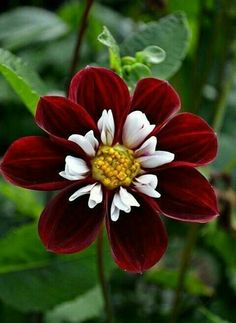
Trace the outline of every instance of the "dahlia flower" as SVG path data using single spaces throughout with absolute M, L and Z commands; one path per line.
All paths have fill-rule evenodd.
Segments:
M 167 235 L 160 215 L 183 221 L 205 223 L 216 217 L 218 213 L 216 198 L 213 189 L 205 177 L 198 172 L 195 167 L 206 165 L 215 158 L 217 150 L 217 141 L 215 133 L 203 119 L 190 113 L 177 113 L 180 108 L 180 98 L 168 82 L 153 78 L 146 78 L 139 81 L 132 96 L 123 80 L 113 72 L 107 69 L 98 67 L 88 67 L 76 73 L 71 82 L 68 98 L 56 96 L 43 96 L 38 103 L 35 120 L 38 126 L 48 133 L 49 137 L 32 136 L 19 139 L 10 146 L 1 163 L 1 170 L 6 179 L 16 185 L 30 189 L 41 190 L 63 190 L 48 203 L 39 220 L 39 235 L 47 249 L 56 253 L 71 253 L 78 252 L 87 247 L 95 240 L 101 227 L 105 222 L 114 260 L 122 269 L 132 272 L 143 272 L 155 264 L 163 255 L 167 246 Z

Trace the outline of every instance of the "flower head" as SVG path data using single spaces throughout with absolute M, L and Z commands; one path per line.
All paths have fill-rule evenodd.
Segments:
M 36 115 L 36 124 L 49 134 L 48 138 L 35 136 L 22 138 L 14 142 L 6 153 L 1 164 L 1 170 L 6 179 L 16 185 L 31 189 L 44 190 L 64 189 L 51 200 L 42 213 L 39 223 L 39 236 L 48 250 L 58 253 L 71 253 L 80 251 L 90 245 L 96 238 L 105 218 L 105 221 L 114 259 L 121 268 L 131 272 L 142 272 L 155 264 L 165 252 L 167 245 L 167 236 L 159 214 L 163 214 L 176 220 L 205 223 L 216 217 L 218 212 L 214 191 L 208 182 L 195 168 L 209 163 L 216 157 L 217 143 L 216 135 L 206 122 L 199 117 L 189 113 L 176 114 L 180 108 L 180 100 L 174 89 L 165 81 L 153 78 L 147 78 L 139 81 L 132 97 L 126 85 L 121 78 L 108 69 L 96 67 L 87 67 L 76 74 L 70 84 L 69 98 L 50 96 L 42 97 L 38 104 Z

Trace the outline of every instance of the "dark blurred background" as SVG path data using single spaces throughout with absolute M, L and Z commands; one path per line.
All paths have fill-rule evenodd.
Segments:
M 181 95 L 182 109 L 203 116 L 217 131 L 220 145 L 218 157 L 214 164 L 201 170 L 215 185 L 220 203 L 221 217 L 213 223 L 202 226 L 191 260 L 180 308 L 178 323 L 200 323 L 204 322 L 219 323 L 236 323 L 236 255 L 235 251 L 236 233 L 236 210 L 235 206 L 236 166 L 236 1 L 222 0 L 167 0 L 125 1 L 105 0 L 95 2 L 90 13 L 88 26 L 83 41 L 78 69 L 92 63 L 108 65 L 107 49 L 97 41 L 97 36 L 101 33 L 103 24 L 107 26 L 120 44 L 128 35 L 145 24 L 181 10 L 186 16 L 191 35 L 187 54 L 178 70 L 169 79 Z M 105 322 L 102 306 L 101 295 L 97 287 L 95 254 L 94 247 L 80 255 L 59 257 L 46 253 L 37 238 L 37 220 L 42 209 L 48 198 L 46 194 L 15 188 L 1 179 L 0 186 L 0 323 L 29 323 L 43 322 L 48 323 Z M 8 50 L 20 57 L 39 74 L 47 89 L 47 93 L 65 94 L 78 28 L 85 5 L 85 1 L 22 1 L 0 1 L 0 47 Z M 169 220 L 165 220 L 169 237 L 169 248 L 161 263 L 152 270 L 142 275 L 131 275 L 114 268 L 108 250 L 106 256 L 116 322 L 129 323 L 169 322 L 174 293 L 177 283 L 180 260 L 188 230 L 188 225 Z M 34 123 L 33 117 L 1 75 L 0 78 L 0 156 L 4 153 L 12 141 L 25 135 L 42 134 Z M 217 114 L 220 109 L 221 115 Z

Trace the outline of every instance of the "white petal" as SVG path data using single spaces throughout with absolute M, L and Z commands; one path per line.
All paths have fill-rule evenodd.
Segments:
M 85 136 L 75 134 L 71 135 L 68 139 L 70 141 L 72 141 L 79 145 L 80 147 L 87 155 L 92 157 L 95 156 L 96 151 L 95 150 L 93 143 L 93 141 L 91 144 L 92 139 L 91 136 L 92 135 L 87 133 Z M 97 139 L 93 136 L 95 140 Z M 86 136 L 87 134 L 87 138 Z
M 124 204 L 130 206 L 134 206 L 139 207 L 140 205 L 131 193 L 130 193 L 125 189 L 122 187 L 120 187 L 120 192 L 119 192 L 121 200 Z
M 120 195 L 120 191 L 118 194 L 117 192 L 114 196 L 113 200 L 114 204 L 118 209 L 123 211 L 127 213 L 129 213 L 131 211 L 131 207 L 123 202 L 121 199 Z
M 155 190 L 157 186 L 158 182 L 157 176 L 152 174 L 146 174 L 136 178 L 134 184 L 137 190 L 144 194 L 149 196 L 151 197 L 158 198 L 161 196 L 160 193 Z
M 85 186 L 79 189 L 69 197 L 69 201 L 73 201 L 79 197 L 84 195 L 89 194 L 89 198 L 88 203 L 89 208 L 94 208 L 97 204 L 101 203 L 103 199 L 103 195 L 102 191 L 101 184 L 97 183 L 93 183 Z
M 148 168 L 152 168 L 160 166 L 170 162 L 174 160 L 175 155 L 172 153 L 165 151 L 157 151 L 153 154 L 148 156 L 143 156 L 139 158 L 139 160 L 141 164 L 142 167 Z
M 71 175 L 65 172 L 66 171 L 62 171 L 58 173 L 60 174 L 59 175 L 64 178 L 68 180 L 72 180 L 70 181 L 76 180 L 80 180 L 85 178 L 87 176 L 83 175 Z
M 137 110 L 129 114 L 128 115 L 125 122 L 122 135 L 123 139 L 132 135 L 135 133 L 136 129 L 140 129 L 144 126 L 143 125 L 147 123 L 143 112 Z
M 135 185 L 136 189 L 140 192 L 148 196 L 155 198 L 159 198 L 161 195 L 160 193 L 155 190 L 155 189 L 148 185 Z
M 102 202 L 103 198 L 103 194 L 101 184 L 96 184 L 91 190 L 89 199 L 88 204 L 89 208 L 93 208 L 98 204 Z
M 120 209 L 115 206 L 114 201 L 114 199 L 111 206 L 111 220 L 115 222 L 116 221 L 119 219 L 120 211 Z
M 86 177 L 89 171 L 89 169 L 86 163 L 83 159 L 74 157 L 72 156 L 67 156 L 65 160 L 65 170 L 59 173 L 60 176 L 69 180 L 77 180 L 82 179 Z
M 107 145 L 111 145 L 113 141 L 114 137 L 115 129 L 115 125 L 113 115 L 111 110 L 103 110 L 102 115 L 98 121 L 97 124 L 99 130 L 101 134 L 101 140 L 103 144 Z
M 150 185 L 152 188 L 156 188 L 158 183 L 158 180 L 156 175 L 150 174 L 145 174 L 140 176 L 135 178 L 135 179 L 138 183 L 146 185 Z
M 69 201 L 73 201 L 77 198 L 84 195 L 89 194 L 92 189 L 96 184 L 97 183 L 92 183 L 94 184 L 90 184 L 79 189 L 69 197 Z
M 122 187 L 121 186 L 119 191 L 115 193 L 111 206 L 111 220 L 113 221 L 117 221 L 119 217 L 120 211 L 124 211 L 124 212 L 128 213 L 131 211 L 131 207 L 134 206 L 139 207 L 140 205 L 137 201 L 132 194 L 130 194 L 127 190 Z
M 157 140 L 157 138 L 153 136 L 152 136 L 142 144 L 140 148 L 135 151 L 135 156 L 149 155 L 154 153 L 156 148 Z
M 155 125 L 151 125 L 147 118 L 145 114 L 140 111 L 134 111 L 127 116 L 123 129 L 122 138 L 123 142 L 127 147 L 132 149 L 138 146 L 152 131 L 155 127 Z
M 66 167 L 69 169 L 67 170 L 73 174 L 81 173 L 85 173 L 90 170 L 89 169 L 86 163 L 83 159 L 75 157 L 68 155 L 65 160 L 66 162 Z
M 135 134 L 135 132 L 137 136 L 137 131 L 141 130 L 145 121 L 145 120 L 141 111 L 134 111 L 128 115 L 124 124 L 122 135 L 123 143 L 126 145 L 131 145 L 132 143 L 132 139 Z
M 96 151 L 97 147 L 98 149 L 99 143 L 95 136 L 94 137 L 94 133 L 93 130 L 91 130 L 85 134 L 85 138 L 88 139 L 88 140 Z
M 152 132 L 155 127 L 155 125 L 147 125 L 135 133 L 130 137 L 130 141 L 132 142 L 129 148 L 135 148 L 140 145 L 147 136 Z

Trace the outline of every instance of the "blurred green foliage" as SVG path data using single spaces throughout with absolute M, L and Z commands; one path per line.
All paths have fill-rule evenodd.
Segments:
M 203 227 L 194 252 L 187 277 L 180 312 L 179 323 L 193 322 L 234 323 L 236 316 L 236 258 L 235 254 L 236 232 L 236 209 L 235 205 L 236 173 L 236 151 L 235 147 L 236 129 L 236 69 L 236 2 L 227 0 L 188 1 L 180 0 L 167 0 L 125 1 L 105 0 L 94 3 L 82 47 L 78 69 L 92 63 L 109 66 L 108 49 L 96 39 L 105 25 L 120 46 L 120 55 L 133 57 L 148 46 L 158 46 L 165 51 L 167 57 L 159 64 L 151 66 L 150 71 L 156 77 L 169 78 L 180 94 L 184 111 L 197 113 L 207 119 L 212 125 L 217 124 L 220 145 L 218 158 L 207 170 L 208 177 L 216 187 L 219 196 L 221 216 L 218 220 Z M 105 322 L 100 290 L 97 283 L 95 245 L 78 255 L 56 256 L 45 251 L 37 235 L 37 219 L 48 198 L 47 194 L 28 191 L 14 187 L 0 180 L 0 322 L 8 323 L 23 322 L 69 323 L 74 322 Z M 84 7 L 85 1 L 27 1 L 11 0 L 3 4 L 4 9 L 0 16 L 0 74 L 0 102 L 1 156 L 13 140 L 24 135 L 42 133 L 34 126 L 33 115 L 39 94 L 53 93 L 65 94 L 77 31 Z M 169 236 L 169 249 L 161 262 L 149 272 L 142 275 L 130 275 L 119 270 L 114 265 L 107 246 L 106 251 L 106 268 L 110 278 L 113 305 L 117 322 L 168 322 L 171 305 L 178 275 L 179 265 L 188 225 L 165 219 Z M 220 104 L 224 105 L 223 124 L 216 123 L 216 112 Z M 131 74 L 131 83 L 146 72 L 134 66 Z

